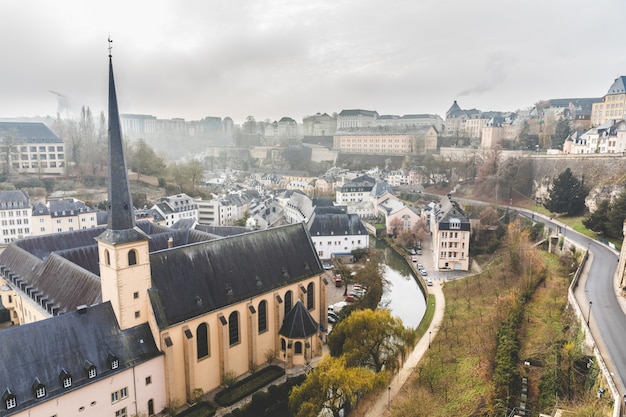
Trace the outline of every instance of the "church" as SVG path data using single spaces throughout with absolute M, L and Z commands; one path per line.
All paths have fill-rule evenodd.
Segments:
M 108 222 L 106 226 L 16 240 L 0 254 L 0 296 L 9 301 L 15 326 L 0 331 L 0 390 L 2 394 L 0 416 L 109 416 L 151 415 L 192 403 L 199 394 L 218 389 L 228 376 L 243 376 L 275 359 L 289 367 L 306 364 L 313 358 L 322 355 L 322 331 L 327 325 L 326 285 L 324 271 L 306 226 L 300 223 L 223 238 L 196 230 L 176 230 L 146 222 L 136 222 L 127 173 L 111 56 L 109 52 L 109 169 Z

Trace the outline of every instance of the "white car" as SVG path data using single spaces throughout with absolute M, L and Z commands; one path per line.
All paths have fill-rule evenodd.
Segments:
M 428 279 L 426 280 L 427 286 L 433 286 L 433 282 L 432 279 Z
M 427 274 L 426 270 L 422 269 L 421 268 L 420 272 L 422 276 L 427 276 Z

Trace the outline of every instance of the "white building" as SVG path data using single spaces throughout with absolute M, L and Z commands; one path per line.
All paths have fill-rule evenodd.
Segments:
M 198 222 L 198 205 L 196 201 L 185 193 L 175 195 L 161 198 L 161 202 L 152 207 L 156 210 L 165 218 L 166 226 L 171 226 L 178 221 L 182 219 L 192 219 Z
M 322 259 L 330 259 L 335 255 L 343 255 L 350 254 L 354 249 L 369 248 L 369 235 L 359 216 L 356 214 L 347 213 L 347 206 L 316 206 L 313 214 L 307 224 L 312 240 L 318 255 Z
M 0 143 L 9 150 L 10 168 L 18 172 L 37 174 L 52 174 L 59 175 L 65 173 L 66 166 L 64 141 L 42 123 L 12 122 L 0 122 Z
M 31 235 L 32 228 L 30 200 L 27 194 L 20 190 L 0 191 L 0 228 L 2 235 L 2 243 L 7 244 L 16 239 Z

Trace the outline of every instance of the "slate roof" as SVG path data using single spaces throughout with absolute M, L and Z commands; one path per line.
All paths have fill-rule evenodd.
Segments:
M 471 225 L 469 219 L 460 207 L 456 202 L 446 197 L 443 197 L 440 204 L 436 206 L 434 212 L 437 217 L 438 227 L 439 230 L 448 230 L 471 231 Z M 451 228 L 450 225 L 453 221 L 454 219 L 454 223 L 460 222 L 460 228 Z
M 361 220 L 357 214 L 353 213 L 347 214 L 347 206 L 337 206 L 333 207 L 322 207 L 316 208 L 315 212 L 308 223 L 309 231 L 312 236 L 329 236 L 333 235 L 337 236 L 354 235 L 366 235 L 367 231 Z
M 1 409 L 0 416 L 9 415 L 34 405 L 48 401 L 67 392 L 109 377 L 155 357 L 161 354 L 157 348 L 148 324 L 140 325 L 124 331 L 119 330 L 110 302 L 86 308 L 82 313 L 76 311 L 36 322 L 3 330 L 0 339 L 0 389 L 9 388 L 16 396 L 17 407 L 8 411 Z M 35 398 L 33 386 L 37 378 L 45 385 L 46 397 L 39 399 Z M 97 373 L 95 378 L 89 379 L 86 375 L 86 360 L 94 365 Z M 72 377 L 72 384 L 70 388 L 63 388 L 61 374 L 64 370 Z M 109 357 L 110 353 L 118 360 L 119 366 L 116 370 L 111 369 Z
M 453 104 L 450 108 L 446 113 L 446 117 L 448 118 L 457 117 L 462 110 L 461 109 L 456 100 L 454 100 Z
M 371 191 L 371 195 L 375 198 L 377 198 L 381 196 L 386 192 L 390 193 L 391 195 L 395 195 L 391 186 L 386 182 L 381 182 L 375 184 Z
M 150 259 L 153 285 L 149 293 L 158 326 L 163 329 L 199 315 L 222 308 L 318 274 L 324 272 L 306 227 L 301 223 L 291 225 L 277 227 L 188 246 L 179 247 L 150 254 Z
M 0 191 L 0 208 L 3 209 L 25 208 L 29 208 L 29 200 L 28 195 L 24 192 L 20 190 L 9 190 L 5 191 Z
M 96 238 L 106 230 L 106 226 L 81 230 L 26 238 L 15 241 L 0 254 L 0 271 L 11 285 L 32 298 L 52 315 L 74 310 L 79 305 L 90 305 L 101 302 L 101 289 L 98 252 Z M 145 221 L 137 224 L 140 231 L 149 236 L 149 250 L 153 252 L 167 249 L 170 238 L 174 247 L 205 242 L 216 237 L 197 230 L 174 230 Z
M 305 339 L 316 334 L 319 327 L 319 324 L 315 321 L 299 298 L 294 306 L 287 314 L 279 331 L 279 334 L 289 339 Z
M 71 198 L 70 199 L 54 200 L 47 201 L 47 204 L 38 203 L 34 208 L 33 212 L 33 216 L 46 215 L 50 214 L 52 218 L 75 216 L 81 213 L 95 212 L 95 210 L 89 207 L 82 201 Z
M 614 94 L 626 94 L 626 76 L 618 76 L 614 81 L 607 93 L 607 95 Z
M 43 123 L 21 122 L 0 122 L 0 134 L 9 134 L 13 135 L 18 143 L 56 143 L 63 144 L 63 141 Z
M 200 224 L 195 225 L 195 229 L 206 233 L 214 235 L 217 237 L 225 237 L 237 235 L 249 232 L 253 229 L 241 226 L 215 226 Z

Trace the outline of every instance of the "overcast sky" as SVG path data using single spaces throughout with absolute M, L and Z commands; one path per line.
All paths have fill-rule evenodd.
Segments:
M 380 114 L 444 113 L 456 99 L 462 108 L 508 111 L 529 107 L 540 99 L 603 96 L 617 76 L 626 74 L 624 23 L 626 0 L 396 0 L 386 1 L 360 0 L 219 0 L 168 1 L 0 0 L 0 117 L 56 115 L 58 103 L 56 92 L 65 95 L 75 115 L 86 104 L 95 114 L 107 108 L 107 36 L 113 39 L 113 59 L 120 112 L 198 120 L 207 116 L 231 117 L 239 124 L 250 114 L 257 120 L 277 120 L 286 115 L 301 122 L 302 117 L 320 112 L 330 113 L 352 108 L 375 110 Z

